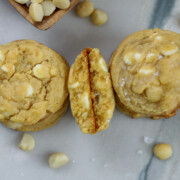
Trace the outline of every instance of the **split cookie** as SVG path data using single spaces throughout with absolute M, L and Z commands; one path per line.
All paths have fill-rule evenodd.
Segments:
M 78 124 L 83 133 L 94 134 L 105 129 L 109 126 L 110 120 L 113 114 L 115 104 L 112 86 L 109 72 L 106 63 L 104 59 L 100 53 L 99 49 L 95 49 L 87 48 L 82 51 L 82 52 L 76 59 L 70 70 L 68 86 L 70 97 L 71 107 L 73 116 L 75 117 Z

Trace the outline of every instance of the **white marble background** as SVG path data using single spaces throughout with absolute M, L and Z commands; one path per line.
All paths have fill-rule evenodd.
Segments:
M 131 119 L 116 110 L 108 130 L 93 136 L 82 134 L 75 122 L 69 109 L 60 122 L 55 126 L 47 130 L 30 133 L 36 138 L 36 148 L 31 152 L 23 152 L 17 148 L 22 134 L 21 132 L 16 132 L 0 125 L 0 180 L 100 180 L 180 180 L 180 116 L 178 115 L 170 119 L 157 121 L 148 119 Z M 108 13 L 109 17 L 108 23 L 102 27 L 96 27 L 92 25 L 88 19 L 81 19 L 75 16 L 74 11 L 72 11 L 68 14 L 53 27 L 47 31 L 41 31 L 36 29 L 25 20 L 8 2 L 8 0 L 0 0 L 0 45 L 18 39 L 33 39 L 42 43 L 50 47 L 66 57 L 70 65 L 83 48 L 88 47 L 99 47 L 108 63 L 108 61 L 112 53 L 120 42 L 128 35 L 134 32 L 148 27 L 154 4 L 156 0 L 93 0 L 96 7 L 104 10 Z M 161 161 L 155 158 L 152 154 L 152 146 L 158 142 L 166 142 L 172 145 L 174 152 L 172 157 L 166 161 Z M 70 163 L 58 170 L 53 170 L 48 167 L 48 158 L 50 154 L 57 151 L 61 151 L 66 153 L 71 159 Z M 164 27 L 179 32 L 180 28 L 178 17 L 180 17 L 180 1 L 177 1 L 171 16 Z

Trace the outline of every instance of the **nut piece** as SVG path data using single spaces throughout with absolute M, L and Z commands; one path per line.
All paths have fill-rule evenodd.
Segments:
M 69 159 L 67 155 L 63 153 L 59 152 L 60 153 L 55 153 L 50 156 L 49 159 L 49 166 L 54 169 L 60 168 L 61 167 L 69 162 Z
M 162 54 L 168 56 L 173 54 L 177 52 L 178 51 L 178 47 L 174 44 L 171 44 L 163 46 L 162 45 L 161 50 Z
M 169 144 L 161 143 L 163 144 L 159 144 L 155 145 L 153 151 L 155 156 L 161 160 L 164 160 L 169 158 L 172 154 L 172 148 Z
M 163 92 L 161 87 L 149 87 L 151 88 L 147 88 L 145 92 L 146 95 L 148 100 L 151 102 L 156 102 L 160 100 L 162 96 Z
M 44 12 L 44 16 L 49 16 L 55 11 L 56 7 L 53 3 L 52 1 L 43 1 L 41 4 L 43 8 Z
M 54 5 L 58 8 L 61 9 L 67 9 L 70 5 L 70 0 L 53 0 Z
M 37 3 L 32 3 L 29 8 L 29 14 L 34 21 L 37 22 L 41 22 L 43 20 L 44 14 L 42 5 Z
M 15 0 L 17 3 L 24 4 L 28 3 L 30 0 Z
M 91 16 L 91 19 L 92 23 L 98 26 L 105 24 L 107 21 L 108 17 L 106 13 L 104 11 L 96 9 L 97 10 L 94 10 Z
M 24 151 L 30 151 L 34 149 L 35 145 L 35 141 L 33 137 L 29 134 L 28 133 L 24 133 L 24 134 L 21 141 L 19 145 L 19 148 Z
M 91 15 L 92 14 L 94 10 L 94 6 L 92 2 L 87 0 L 85 0 L 81 2 L 76 6 L 76 13 L 78 16 L 84 18 L 82 17 L 87 17 Z

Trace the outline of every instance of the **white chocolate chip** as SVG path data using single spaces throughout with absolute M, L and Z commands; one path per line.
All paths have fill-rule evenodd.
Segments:
M 108 71 L 107 67 L 103 58 L 101 57 L 99 61 L 99 63 L 102 69 L 106 72 L 108 72 Z
M 29 84 L 27 88 L 26 98 L 27 97 L 28 97 L 32 95 L 33 93 L 33 87 Z
M 151 67 L 147 66 L 143 66 L 139 71 L 140 74 L 145 75 L 150 75 L 154 73 L 155 73 L 155 69 Z
M 88 93 L 85 93 L 83 99 L 84 97 L 84 102 L 88 110 L 89 108 L 89 98 Z
M 71 88 L 77 88 L 79 85 L 79 83 L 77 82 L 69 86 Z
M 61 167 L 69 162 L 69 159 L 67 155 L 63 153 L 58 152 L 60 153 L 55 153 L 50 156 L 49 159 L 49 166 L 54 169 L 60 168 Z
M 142 58 L 142 54 L 141 53 L 137 53 L 137 51 L 134 55 L 134 57 L 137 62 L 141 62 Z
M 30 151 L 34 149 L 35 145 L 35 141 L 33 137 L 29 134 L 28 133 L 24 133 L 20 143 L 19 146 L 20 149 L 24 151 Z
M 33 73 L 36 77 L 42 79 L 40 78 L 44 79 L 42 78 L 48 78 L 49 76 L 49 71 L 48 67 L 45 66 L 41 64 L 37 64 L 33 69 Z
M 0 68 L 5 72 L 8 72 L 8 68 L 4 65 Z
M 124 87 L 125 83 L 125 81 L 122 81 L 121 86 L 122 87 Z
M 178 51 L 178 47 L 174 44 L 168 44 L 170 45 L 166 45 L 162 47 L 161 48 L 161 53 L 164 55 L 168 56 L 173 54 L 177 52 Z
M 5 65 L 1 66 L 1 70 L 5 72 L 6 73 L 13 74 L 15 70 L 15 66 L 13 64 L 7 63 L 8 64 L 3 64 Z
M 155 56 L 155 54 L 153 53 L 148 53 L 146 57 L 146 58 L 150 58 Z
M 133 61 L 132 58 L 132 56 L 131 58 L 129 54 L 125 54 L 124 57 L 124 61 L 127 65 L 131 65 Z
M 156 38 L 154 39 L 161 41 L 162 40 L 162 36 L 156 36 Z
M 0 52 L 0 61 L 1 63 L 4 62 L 5 58 L 5 56 L 3 52 L 1 50 Z
M 147 62 L 150 62 L 154 59 L 155 55 L 154 53 L 148 53 L 146 57 Z

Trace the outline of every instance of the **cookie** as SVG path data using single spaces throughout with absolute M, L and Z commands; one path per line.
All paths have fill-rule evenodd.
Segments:
M 99 49 L 94 49 L 88 48 L 83 50 L 81 54 L 76 58 L 75 62 L 70 69 L 68 84 L 68 86 L 70 97 L 71 107 L 72 113 L 76 120 L 79 126 L 83 133 L 94 134 L 105 129 L 109 126 L 110 120 L 113 114 L 115 103 L 113 91 L 111 82 L 110 77 L 106 63 L 104 59 L 100 53 Z
M 152 29 L 140 31 L 133 34 L 126 38 L 120 45 L 114 53 L 110 61 L 110 71 L 112 79 L 113 85 L 116 95 L 116 103 L 119 109 L 124 112 L 128 114 L 132 117 L 150 117 L 154 119 L 163 118 L 167 118 L 175 115 L 179 107 L 180 101 L 179 91 L 180 87 L 180 40 L 179 42 L 180 35 L 174 32 L 159 29 L 155 28 L 157 29 Z
M 35 131 L 43 129 L 50 127 L 56 123 L 62 116 L 66 110 L 68 103 L 68 92 L 67 83 L 69 68 L 68 64 L 65 59 L 54 51 L 47 47 L 41 44 L 31 40 L 20 40 L 22 41 L 17 41 L 0 46 L 0 121 L 9 127 L 16 130 L 27 131 Z

